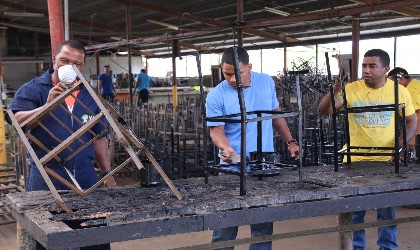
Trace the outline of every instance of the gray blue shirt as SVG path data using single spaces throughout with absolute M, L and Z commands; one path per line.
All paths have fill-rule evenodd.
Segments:
M 143 89 L 150 90 L 150 84 L 154 82 L 153 78 L 152 78 L 145 73 L 141 73 L 139 74 L 138 75 L 139 85 L 137 87 L 136 91 L 139 92 Z
M 275 85 L 273 80 L 269 75 L 255 72 L 251 72 L 251 80 L 250 87 L 243 89 L 244 99 L 247 112 L 263 110 L 273 110 L 279 107 L 279 103 L 276 97 Z M 232 114 L 239 114 L 240 110 L 237 90 L 232 87 L 225 79 L 208 93 L 206 100 L 206 117 L 214 117 Z M 240 123 L 207 122 L 208 127 L 224 125 L 225 133 L 233 149 L 239 154 L 241 146 L 241 130 Z M 272 120 L 266 120 L 262 122 L 262 148 L 263 152 L 274 152 L 273 139 L 273 135 Z M 246 155 L 249 156 L 249 153 L 257 150 L 257 122 L 251 122 L 246 124 Z M 253 118 L 257 115 L 249 115 L 248 118 Z M 234 119 L 240 119 L 239 115 Z

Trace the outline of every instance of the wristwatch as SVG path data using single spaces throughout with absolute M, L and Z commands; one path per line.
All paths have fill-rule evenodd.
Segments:
M 294 139 L 292 139 L 287 142 L 287 146 L 288 146 L 292 143 L 296 144 L 297 146 L 298 144 L 298 142 Z

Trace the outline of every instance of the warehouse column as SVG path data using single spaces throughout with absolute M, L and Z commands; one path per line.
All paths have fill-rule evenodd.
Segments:
M 358 78 L 358 71 L 359 61 L 358 63 L 359 57 L 359 51 L 360 31 L 360 25 L 359 16 L 361 15 L 356 15 L 358 16 L 353 16 L 352 23 L 352 62 L 351 69 L 352 67 L 351 81 L 356 81 Z
M 358 70 L 359 50 L 360 32 L 360 28 L 359 15 L 353 16 L 352 23 L 352 50 L 351 73 L 351 81 L 356 81 L 358 77 Z M 348 232 L 340 232 L 340 250 L 349 250 L 353 249 L 353 242 L 352 231 Z M 338 221 L 339 227 L 350 224 L 352 224 L 352 213 L 344 213 L 338 215 Z
M 243 47 L 243 32 L 241 26 L 242 21 L 243 23 L 243 0 L 237 0 L 237 27 L 238 45 L 239 47 Z
M 133 104 L 133 79 L 132 74 L 131 55 L 131 44 L 129 43 L 127 44 L 128 60 L 128 78 L 129 84 L 128 82 L 129 92 L 129 104 L 131 108 Z M 126 38 L 128 42 L 130 41 L 131 37 L 130 38 L 131 26 L 131 6 L 132 5 L 128 4 L 126 6 Z
M 176 74 L 176 59 L 177 55 L 178 57 L 180 56 L 180 52 L 179 43 L 177 39 L 174 39 L 172 45 L 172 93 L 173 99 L 174 115 L 175 113 L 175 108 L 177 107 L 178 101 L 177 87 Z
M 37 62 L 39 58 L 39 49 L 38 36 L 38 32 L 34 32 L 34 40 L 35 54 L 35 58 Z M 36 71 L 36 75 L 39 76 L 40 76 L 40 69 L 42 65 L 42 63 L 37 63 L 39 62 L 35 63 Z
M 48 0 L 48 7 L 49 23 L 50 29 L 51 49 L 52 55 L 55 55 L 58 45 L 64 41 L 64 25 L 62 7 L 62 1 L 60 0 Z
M 5 130 L 4 114 L 3 109 L 3 97 L 5 101 L 5 88 L 3 80 L 3 66 L 2 61 L 1 42 L 0 45 L 0 170 L 8 168 L 7 167 L 6 139 Z M 7 172 L 0 171 L 0 182 L 5 180 L 6 182 L 7 178 L 1 178 L 1 176 L 7 174 Z M 2 40 L 1 38 L 0 41 Z
M 288 72 L 287 59 L 287 45 L 288 44 L 284 43 L 284 64 L 283 71 L 286 76 L 287 70 Z
M 96 67 L 96 82 L 98 82 L 99 75 L 101 74 L 100 67 L 100 60 L 99 53 L 95 53 Z M 101 90 L 98 83 L 96 83 L 97 92 L 100 94 L 101 92 Z

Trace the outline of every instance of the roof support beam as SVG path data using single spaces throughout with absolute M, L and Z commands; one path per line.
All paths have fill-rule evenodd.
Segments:
M 420 4 L 420 0 L 406 0 L 402 1 L 398 0 L 393 0 L 391 1 L 378 3 L 374 3 L 367 5 L 357 6 L 342 8 L 331 9 L 323 11 L 292 15 L 286 17 L 280 18 L 257 20 L 246 22 L 243 26 L 248 28 L 255 27 L 261 27 L 278 25 L 287 24 L 305 21 L 309 21 L 346 16 L 347 16 L 378 11 L 385 10 L 390 10 L 399 7 L 405 7 Z
M 403 7 L 399 6 L 397 7 L 391 9 L 391 10 L 400 14 L 413 17 L 419 18 L 420 16 L 420 9 L 416 9 L 411 7 L 407 7 L 405 6 Z M 374 3 L 378 3 L 381 1 L 377 0 L 352 0 L 353 2 L 358 3 L 370 4 Z M 383 0 L 382 1 L 383 3 Z
M 183 32 L 163 37 L 161 35 L 152 37 L 132 39 L 127 41 L 125 39 L 121 41 L 106 43 L 98 44 L 92 44 L 85 47 L 87 51 L 94 50 L 101 50 L 109 48 L 122 48 L 119 46 L 123 46 L 129 44 L 145 43 L 158 42 L 166 43 L 174 39 L 179 39 L 197 36 L 201 36 L 212 32 L 206 31 L 194 31 L 192 32 Z M 179 44 L 184 47 L 195 49 L 201 51 L 209 51 L 213 49 L 206 46 L 199 46 L 188 43 L 182 42 Z M 144 51 L 140 50 L 139 53 L 146 56 L 154 56 L 153 52 L 148 51 Z M 79 40 L 82 41 L 84 40 Z
M 198 51 L 211 51 L 212 49 L 212 48 L 205 46 L 201 46 L 189 43 L 183 42 L 179 42 L 179 44 L 180 46 L 188 48 L 197 50 Z
M 44 16 L 48 16 L 48 12 L 43 9 L 32 8 L 28 6 L 25 6 L 21 4 L 15 3 L 8 1 L 0 0 L 0 5 L 2 6 L 21 11 L 31 12 L 38 13 L 42 13 L 46 15 Z M 116 27 L 108 25 L 93 24 L 92 27 L 100 30 L 109 31 L 120 32 L 124 32 L 124 30 L 122 30 Z M 75 18 L 70 18 L 69 22 L 86 26 L 90 27 L 90 20 L 86 20 Z
M 153 4 L 141 1 L 119 0 L 113 0 L 122 3 L 126 3 L 130 2 L 134 6 L 144 9 L 172 16 L 178 17 L 192 21 L 198 22 L 213 26 L 225 28 L 232 27 L 232 24 L 224 21 L 208 18 L 190 14 L 186 12 L 178 11 L 180 10 L 170 8 L 160 5 Z M 299 41 L 293 38 L 268 32 L 255 29 L 248 28 L 243 30 L 243 32 L 252 35 L 280 41 L 286 43 Z
M 114 42 L 118 44 L 110 43 L 101 43 L 90 41 L 90 45 L 88 46 L 84 46 L 87 51 L 97 50 L 101 50 L 111 48 L 122 51 L 127 51 L 127 46 L 123 46 L 128 42 Z M 132 47 L 131 52 L 132 55 L 147 56 L 155 56 L 154 52 L 142 50 L 133 49 Z M 81 37 L 77 37 L 73 38 L 83 43 L 88 44 L 88 40 Z

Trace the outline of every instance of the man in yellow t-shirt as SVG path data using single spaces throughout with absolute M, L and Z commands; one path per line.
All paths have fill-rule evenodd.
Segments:
M 394 86 L 393 81 L 386 79 L 390 61 L 388 53 L 379 49 L 373 49 L 366 52 L 363 59 L 362 68 L 362 80 L 357 81 L 347 84 L 345 87 L 347 103 L 348 107 L 372 106 L 390 104 L 394 103 Z M 350 141 L 352 146 L 365 146 L 378 147 L 393 146 L 395 137 L 394 126 L 395 113 L 391 111 L 385 111 L 381 112 L 376 112 L 354 113 L 349 114 L 349 121 Z M 405 103 L 406 111 L 406 136 L 407 141 L 414 136 L 417 121 L 410 95 L 407 90 L 403 86 L 399 86 L 399 103 Z M 381 249 L 397 249 L 398 247 L 396 236 L 396 225 L 383 227 L 378 227 L 378 239 L 377 243 Z M 327 93 L 320 102 L 318 109 L 320 115 L 326 115 L 332 113 L 331 93 Z M 366 248 L 365 230 L 359 230 L 354 232 L 353 237 L 353 246 L 355 250 Z M 387 207 L 389 208 L 377 208 L 377 215 L 378 220 L 387 220 L 395 218 L 395 208 Z M 391 160 L 391 156 L 351 156 L 351 161 L 386 161 Z M 336 109 L 341 109 L 344 105 L 342 100 L 340 100 L 341 87 L 340 82 L 336 80 L 333 91 Z M 353 212 L 352 219 L 354 224 L 363 223 L 364 219 L 365 211 Z M 402 138 L 400 138 L 400 144 L 402 144 Z
M 407 71 L 405 69 L 398 67 L 396 67 L 388 73 L 388 78 L 392 80 L 394 75 L 399 75 L 399 83 L 405 87 L 406 87 L 411 96 L 413 105 L 416 113 L 417 119 L 417 123 L 416 130 L 415 134 L 420 134 L 420 80 L 415 79 L 411 78 Z M 415 151 L 415 137 L 412 137 L 408 143 L 409 152 L 410 151 Z

